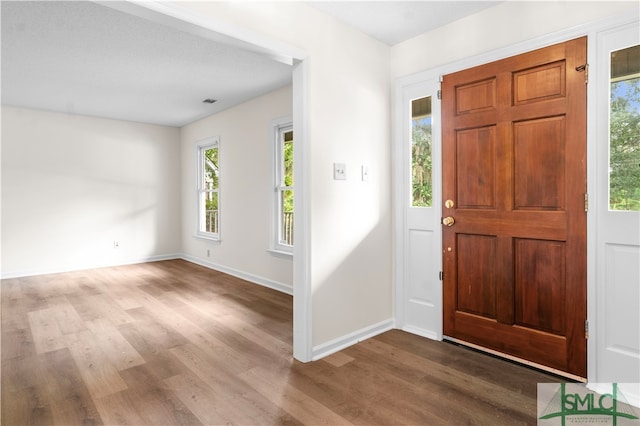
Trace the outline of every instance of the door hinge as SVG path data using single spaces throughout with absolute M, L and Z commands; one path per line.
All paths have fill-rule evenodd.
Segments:
M 588 339 L 589 337 L 589 325 L 588 321 L 589 320 L 585 321 L 585 339 Z
M 588 84 L 588 70 L 589 66 L 588 64 L 584 64 L 574 68 L 579 72 L 585 72 L 585 84 Z
M 442 98 L 442 92 L 443 91 L 439 90 L 437 92 L 437 99 L 441 100 Z
M 585 193 L 584 196 L 584 206 L 585 212 L 588 212 L 589 204 L 589 197 L 588 193 Z
M 439 280 L 442 281 L 443 281 L 444 276 L 443 271 L 440 271 L 439 274 Z

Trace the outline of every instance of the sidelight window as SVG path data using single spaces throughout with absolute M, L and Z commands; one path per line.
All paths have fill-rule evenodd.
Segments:
M 412 206 L 417 207 L 431 207 L 433 195 L 432 176 L 432 114 L 431 97 L 425 97 L 411 101 L 411 108 L 411 188 Z
M 609 133 L 609 209 L 614 210 L 640 211 L 640 45 L 612 52 L 610 56 L 610 110 Z

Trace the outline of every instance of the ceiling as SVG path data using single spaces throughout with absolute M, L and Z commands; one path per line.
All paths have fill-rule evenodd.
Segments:
M 268 57 L 113 9 L 104 5 L 86 1 L 72 1 L 14 2 L 2 1 L 2 104 L 179 127 L 291 83 L 291 66 Z M 215 104 L 202 103 L 207 98 L 217 99 Z
M 1 1 L 2 104 L 53 111 L 180 127 L 291 83 L 291 66 L 253 49 L 225 40 L 223 36 L 183 23 L 177 25 L 165 16 L 162 20 L 127 12 L 131 3 L 115 2 L 96 3 L 88 1 Z M 338 2 L 312 2 L 308 4 L 389 45 L 394 44 L 499 3 L 483 1 L 435 1 L 401 2 L 390 1 L 368 2 L 342 1 Z M 216 99 L 214 104 L 202 103 L 204 99 Z
M 503 1 L 481 1 L 475 0 L 467 1 L 459 0 L 437 1 L 433 0 L 411 1 L 355 1 L 330 1 L 310 2 L 309 4 L 318 9 L 332 15 L 345 24 L 361 31 L 380 41 L 391 46 L 485 9 L 498 4 Z

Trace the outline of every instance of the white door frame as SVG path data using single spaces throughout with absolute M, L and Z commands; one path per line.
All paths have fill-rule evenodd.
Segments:
M 403 93 L 408 88 L 444 75 L 505 58 L 586 35 L 588 40 L 589 85 L 587 89 L 587 188 L 591 200 L 603 197 L 608 198 L 607 194 L 598 194 L 596 178 L 597 154 L 597 101 L 596 85 L 597 77 L 602 71 L 598 70 L 596 41 L 599 33 L 626 25 L 638 23 L 638 16 L 618 16 L 571 28 L 451 63 L 405 77 L 398 78 L 395 85 L 393 162 L 395 231 L 394 239 L 395 259 L 395 314 L 396 328 L 410 329 L 405 322 L 404 295 L 406 274 L 405 267 L 405 259 L 407 253 L 404 229 L 404 198 L 405 188 L 403 188 L 405 170 L 402 163 L 403 151 L 403 135 L 401 123 L 408 118 L 403 115 Z M 591 331 L 587 346 L 588 358 L 588 381 L 597 383 L 599 379 L 596 357 L 599 349 L 604 343 L 602 337 L 597 335 L 598 323 L 597 295 L 604 283 L 599 281 L 596 274 L 597 268 L 601 268 L 602 259 L 596 258 L 596 209 L 591 209 L 587 215 L 587 314 Z M 434 187 L 434 191 L 442 192 L 442 187 Z M 625 393 L 628 399 L 634 397 Z

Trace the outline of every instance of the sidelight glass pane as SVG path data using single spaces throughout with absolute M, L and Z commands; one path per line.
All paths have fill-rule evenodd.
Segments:
M 609 210 L 640 211 L 640 45 L 611 52 L 610 109 L 609 174 Z
M 417 207 L 432 207 L 432 128 L 431 97 L 425 97 L 412 101 L 411 146 L 411 182 L 412 206 Z

